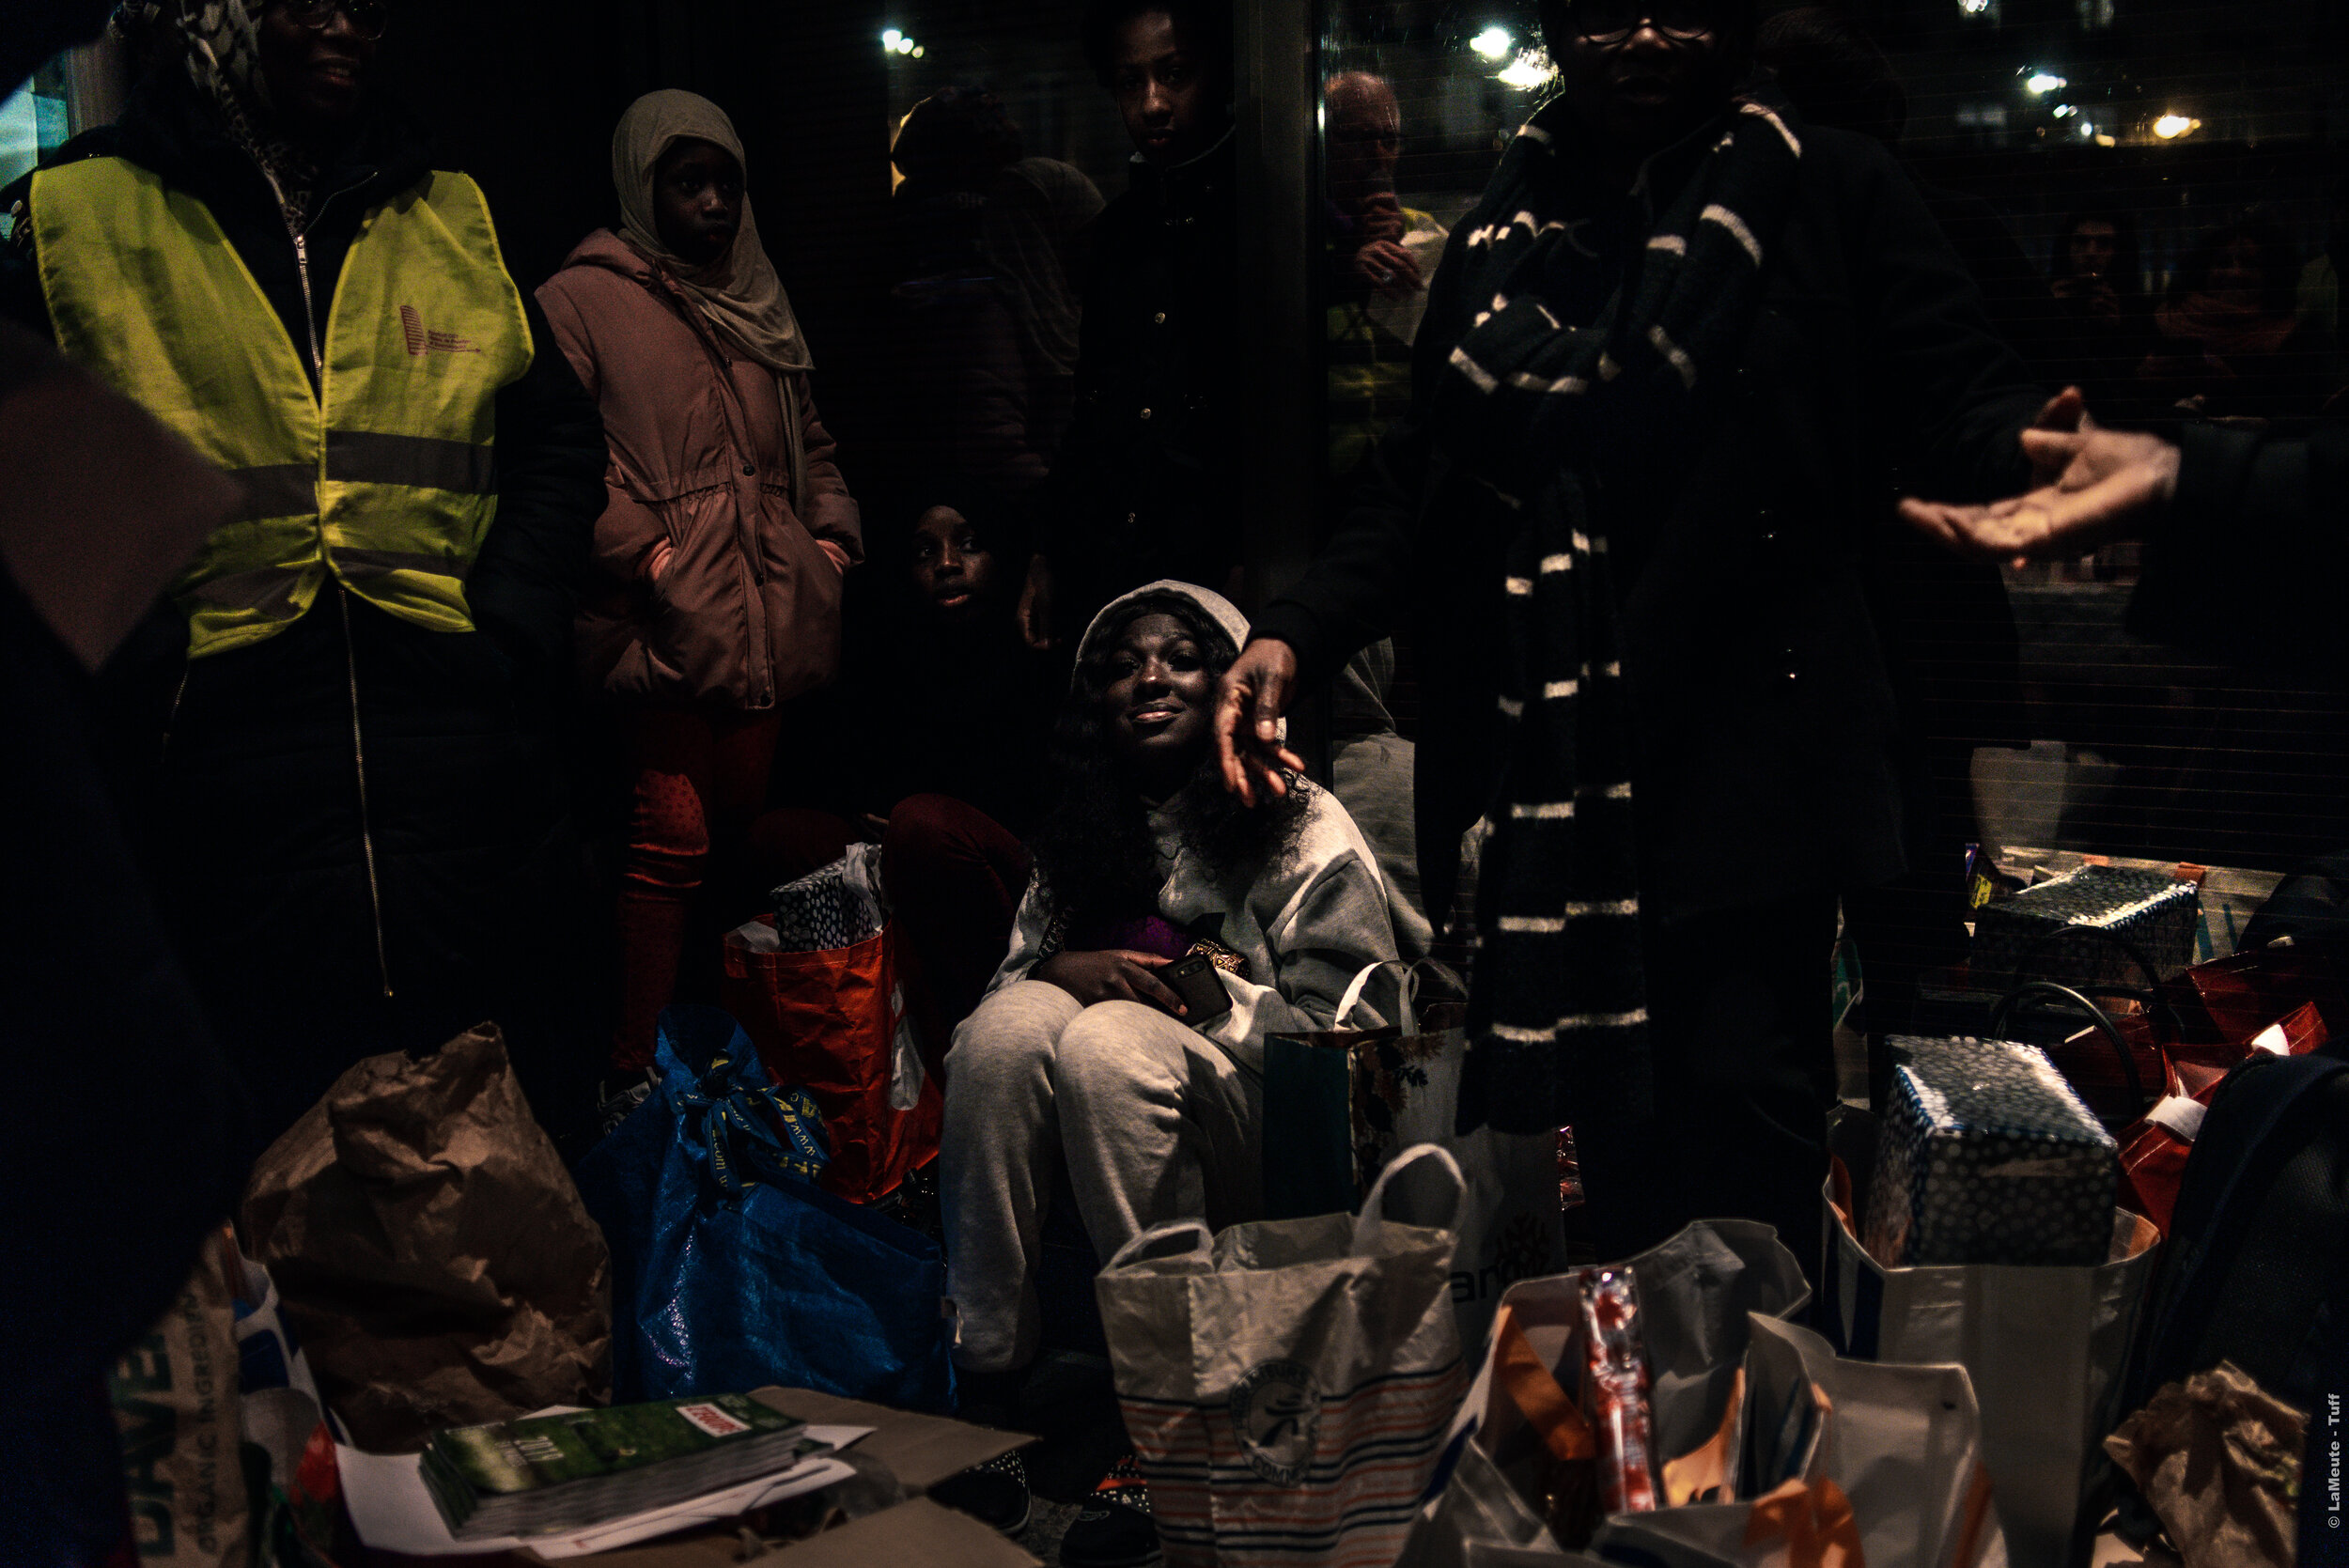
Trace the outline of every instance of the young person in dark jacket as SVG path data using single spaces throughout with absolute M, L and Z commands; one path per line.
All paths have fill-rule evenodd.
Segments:
M 1015 913 L 1031 871 L 1026 843 L 1051 802 L 1048 756 L 1063 667 L 1024 644 L 1011 613 L 1021 563 L 1004 515 L 1009 505 L 981 491 L 948 489 L 918 512 L 908 534 L 890 541 L 869 634 L 858 641 L 840 699 L 842 741 L 826 749 L 840 758 L 848 808 L 880 833 L 883 875 L 910 974 L 909 1000 L 931 1070 L 939 1073 L 953 1031 L 976 1006 L 1010 942 Z
M 1075 412 L 1041 502 L 1037 546 L 1019 605 L 1022 626 L 1034 646 L 1070 640 L 1112 596 L 1162 577 L 1225 588 L 1241 563 L 1232 409 L 1239 380 L 1236 173 L 1230 104 L 1232 59 L 1227 8 L 1195 0 L 1094 0 L 1083 23 L 1085 57 L 1114 99 L 1135 147 L 1130 189 L 1106 206 L 1094 226 L 1092 269 L 1080 328 Z
M 1752 16 L 1736 0 L 1579 0 L 1543 10 L 1564 90 L 1518 133 L 1481 207 L 1455 227 L 1416 347 L 1414 413 L 1383 442 L 1365 488 L 1304 580 L 1268 609 L 1222 686 L 1219 733 L 1255 732 L 1226 753 L 1226 780 L 1245 796 L 1274 787 L 1274 722 L 1303 676 L 1324 676 L 1356 648 L 1416 614 L 1427 689 L 1416 803 L 1428 907 L 1450 906 L 1464 833 L 1482 834 L 1471 1067 L 1462 1111 L 1510 1131 L 1574 1125 L 1602 1250 L 1617 1256 L 1700 1214 L 1759 1217 L 1813 1259 L 1832 1071 L 1825 971 L 1840 893 L 1886 881 L 1904 867 L 1898 708 L 1861 567 L 1892 473 L 1936 474 L 1961 494 L 1991 494 L 2026 477 L 2014 438 L 2043 408 L 2015 355 L 1984 328 L 1980 295 L 1913 189 L 1871 138 L 1800 123 L 1762 80 L 1741 77 Z
M 536 310 L 505 275 L 477 191 L 462 177 L 432 172 L 426 135 L 379 91 L 374 54 L 387 14 L 374 0 L 293 0 L 266 8 L 166 0 L 132 16 L 155 61 L 117 126 L 80 139 L 31 183 L 27 247 L 4 280 L 9 307 L 149 406 L 247 485 L 248 520 L 219 531 L 110 670 L 114 745 L 127 767 L 161 899 L 215 1027 L 252 1094 L 257 1144 L 283 1130 L 355 1059 L 397 1048 L 427 1048 L 487 1017 L 503 1026 L 534 1103 L 552 1126 L 585 1104 L 596 1063 L 579 1046 L 575 859 L 552 731 L 557 696 L 568 686 L 574 595 L 602 497 L 603 440 L 596 412 Z M 283 446 L 297 461 L 240 461 L 238 453 Z M 154 266 L 117 265 L 151 246 Z

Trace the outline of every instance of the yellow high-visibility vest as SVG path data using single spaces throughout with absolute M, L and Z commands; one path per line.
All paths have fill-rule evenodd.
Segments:
M 214 655 L 267 639 L 308 611 L 331 577 L 390 613 L 438 631 L 473 629 L 463 585 L 496 510 L 494 395 L 527 370 L 534 354 L 520 291 L 505 270 L 486 200 L 465 175 L 436 171 L 366 213 L 337 279 L 312 280 L 334 290 L 315 394 L 300 347 L 205 204 L 127 160 L 97 157 L 37 173 L 30 201 L 40 280 L 61 350 L 160 418 L 246 487 L 245 514 L 217 529 L 171 590 L 191 621 L 191 657 Z

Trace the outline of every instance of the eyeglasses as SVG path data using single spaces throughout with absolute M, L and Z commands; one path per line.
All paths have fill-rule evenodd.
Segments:
M 1713 34 L 1719 24 L 1713 8 L 1700 0 L 1576 0 L 1570 10 L 1573 26 L 1583 39 L 1596 45 L 1610 47 L 1624 43 L 1645 26 L 1652 26 L 1669 39 L 1691 43 Z
M 346 18 L 353 33 L 363 41 L 372 43 L 380 40 L 385 34 L 388 23 L 388 8 L 382 0 L 282 0 L 279 8 L 297 25 L 318 31 L 325 31 L 338 12 Z

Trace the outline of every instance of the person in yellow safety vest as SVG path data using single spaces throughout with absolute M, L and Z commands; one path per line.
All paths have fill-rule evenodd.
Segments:
M 377 86 L 376 44 L 395 17 L 381 0 L 149 0 L 122 19 L 153 62 L 117 125 L 80 137 L 30 179 L 0 291 L 0 308 L 48 330 L 67 356 L 148 409 L 243 485 L 243 515 L 217 529 L 108 673 L 112 734 L 165 914 L 253 1105 L 257 1140 L 281 1132 L 358 1059 L 396 1048 L 425 1049 L 486 1018 L 501 1024 L 538 1115 L 557 1133 L 588 1111 L 597 1056 L 575 920 L 585 902 L 554 737 L 577 588 L 603 497 L 604 445 L 598 413 L 527 296 L 507 274 L 485 197 L 467 176 L 431 168 L 425 135 Z

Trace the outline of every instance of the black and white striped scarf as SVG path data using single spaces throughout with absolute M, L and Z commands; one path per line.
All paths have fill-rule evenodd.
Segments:
M 1479 937 L 1459 1125 L 1530 1133 L 1573 1123 L 1595 1204 L 1609 1202 L 1605 1171 L 1641 1157 L 1654 1120 L 1632 794 L 1634 719 L 1622 673 L 1622 636 L 1598 497 L 1611 471 L 1695 459 L 1719 384 L 1728 380 L 1761 303 L 1765 265 L 1793 198 L 1801 142 L 1771 92 L 1750 91 L 1703 132 L 1648 161 L 1631 192 L 1646 211 L 1643 242 L 1595 320 L 1568 320 L 1559 301 L 1575 269 L 1602 265 L 1584 242 L 1576 195 L 1583 131 L 1558 104 L 1537 113 L 1515 137 L 1480 207 L 1455 230 L 1456 299 L 1468 302 L 1469 324 L 1427 392 L 1426 419 L 1451 476 L 1437 493 L 1445 526 L 1505 539 L 1505 660 L 1498 696 L 1506 722 L 1498 794 L 1486 812 L 1477 896 Z M 1603 515 L 1619 529 L 1641 522 L 1610 507 Z
M 166 27 L 179 34 L 187 74 L 214 108 L 232 141 L 251 156 L 270 182 L 290 233 L 306 231 L 318 172 L 309 158 L 279 131 L 260 62 L 257 29 L 265 0 L 123 0 L 110 20 L 117 36 L 143 48 L 155 29 Z

